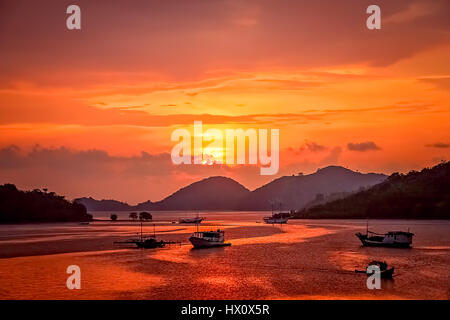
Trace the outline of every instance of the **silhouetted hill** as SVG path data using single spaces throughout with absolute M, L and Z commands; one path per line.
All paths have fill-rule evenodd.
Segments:
M 204 179 L 182 188 L 171 195 L 160 201 L 156 202 L 146 201 L 133 206 L 126 203 L 113 200 L 96 200 L 92 198 L 80 198 L 73 200 L 87 207 L 88 211 L 132 211 L 145 210 L 149 211 L 180 210 L 235 210 L 237 202 L 251 192 L 233 179 L 224 177 L 217 176 Z
M 51 222 L 88 221 L 92 219 L 91 215 L 87 214 L 86 209 L 83 205 L 65 200 L 63 196 L 59 196 L 52 192 L 47 193 L 40 190 L 28 191 L 21 191 L 17 189 L 15 185 L 11 184 L 0 185 L 0 223 L 21 223 L 44 222 Z
M 255 190 L 239 204 L 239 209 L 244 210 L 271 210 L 271 202 L 281 203 L 281 209 L 290 210 L 301 208 L 313 200 L 319 195 L 328 195 L 334 193 L 351 192 L 374 185 L 383 181 L 386 177 L 385 175 L 372 173 L 364 174 L 357 172 L 338 166 L 329 166 L 318 170 L 314 174 L 281 177 Z M 278 204 L 274 208 L 279 209 Z
M 150 211 L 175 210 L 271 210 L 271 201 L 281 203 L 283 209 L 297 209 L 302 207 L 321 196 L 327 199 L 331 199 L 330 194 L 355 192 L 362 188 L 371 186 L 384 180 L 387 176 L 380 174 L 364 174 L 356 172 L 337 166 L 331 166 L 319 170 L 313 174 L 301 176 L 288 176 L 277 179 L 251 192 L 233 179 L 224 177 L 211 177 L 194 183 L 179 190 L 161 201 L 155 202 L 147 201 L 134 206 L 122 202 L 111 200 L 97 200 L 90 198 L 81 198 L 74 200 L 85 205 L 89 211 L 129 211 L 146 210 Z
M 129 211 L 136 210 L 135 206 L 131 206 L 126 203 L 114 200 L 97 200 L 90 197 L 85 197 L 81 198 L 74 199 L 74 202 L 80 203 L 84 205 L 89 211 Z
M 294 215 L 299 218 L 400 218 L 423 219 L 450 219 L 450 162 L 444 162 L 432 168 L 426 168 L 419 172 L 413 171 L 405 175 L 394 173 L 382 183 L 374 186 L 364 191 L 359 192 L 342 199 L 330 202 L 326 204 L 315 206 L 298 212 Z
M 181 189 L 161 201 L 154 203 L 153 210 L 235 210 L 237 202 L 246 196 L 251 192 L 249 190 L 231 178 L 217 176 L 204 179 Z

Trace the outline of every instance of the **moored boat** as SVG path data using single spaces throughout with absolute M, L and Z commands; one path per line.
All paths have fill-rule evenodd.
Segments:
M 263 218 L 263 221 L 267 224 L 284 224 L 288 222 L 290 215 L 290 213 L 284 212 L 279 212 L 281 213 L 272 214 L 272 216 L 268 216 Z
M 390 231 L 385 234 L 380 234 L 366 230 L 366 234 L 356 233 L 356 235 L 361 241 L 363 246 L 382 247 L 408 248 L 412 245 L 412 238 L 414 234 L 410 232 L 398 231 Z
M 156 240 L 155 224 L 154 227 L 154 234 L 149 236 L 144 236 L 142 228 L 143 226 L 141 221 L 140 230 L 140 237 L 138 238 L 134 238 L 123 241 L 115 241 L 114 244 L 135 244 L 138 248 L 149 249 L 157 248 L 161 248 L 165 247 L 166 244 L 173 244 L 177 242 L 170 242 L 162 240 Z
M 189 240 L 195 248 L 204 248 L 217 247 L 230 246 L 232 243 L 224 243 L 224 231 L 219 229 L 216 231 L 212 231 L 202 232 L 196 231 L 189 239 Z
M 153 248 L 162 248 L 165 246 L 165 242 L 161 240 L 159 241 L 152 237 L 150 237 L 146 239 L 141 239 L 137 241 L 134 241 L 134 242 L 138 248 L 150 249 Z
M 380 269 L 379 270 L 381 278 L 390 279 L 393 277 L 394 269 L 394 267 L 388 268 L 388 264 L 384 261 L 378 261 L 374 260 L 369 263 L 365 271 L 355 270 L 355 272 L 360 273 L 366 273 L 368 277 L 374 273 L 373 268 L 370 267 L 376 266 Z
M 198 217 L 188 218 L 181 218 L 179 219 L 179 223 L 186 224 L 190 223 L 195 224 L 200 224 L 206 218 L 202 217 L 200 217 L 196 216 Z

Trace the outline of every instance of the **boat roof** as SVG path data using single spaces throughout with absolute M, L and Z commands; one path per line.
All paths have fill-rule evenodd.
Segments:
M 388 234 L 393 235 L 414 235 L 413 233 L 401 231 L 389 231 Z
M 206 233 L 216 233 L 216 234 L 220 233 L 224 233 L 224 230 L 223 230 L 218 229 L 218 230 L 202 231 L 198 231 L 194 233 L 203 233 L 201 234 Z

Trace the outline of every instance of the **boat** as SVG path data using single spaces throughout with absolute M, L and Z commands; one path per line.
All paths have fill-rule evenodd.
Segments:
M 369 276 L 373 274 L 373 269 L 369 267 L 374 266 L 378 266 L 380 271 L 380 274 L 381 278 L 389 279 L 393 279 L 394 267 L 388 268 L 388 264 L 384 261 L 378 261 L 374 260 L 369 263 L 365 271 L 355 270 L 355 272 L 360 273 L 365 273 Z
M 200 224 L 206 218 L 197 216 L 198 217 L 188 218 L 180 218 L 179 221 L 180 224 Z
M 263 221 L 267 224 L 285 224 L 288 222 L 290 215 L 290 213 L 286 212 L 281 212 L 277 213 L 272 213 L 272 216 L 268 216 L 263 218 Z
M 165 247 L 166 244 L 172 244 L 177 242 L 169 242 L 161 240 L 156 240 L 155 228 L 155 224 L 154 227 L 154 234 L 150 236 L 144 236 L 142 230 L 142 223 L 141 221 L 140 230 L 140 237 L 138 238 L 134 238 L 123 241 L 115 241 L 114 244 L 134 244 L 139 248 L 150 249 L 157 248 L 161 248 Z
M 162 248 L 165 246 L 165 242 L 161 240 L 159 241 L 152 237 L 148 237 L 147 239 L 141 239 L 137 241 L 134 242 L 138 248 L 143 248 L 147 249 L 156 248 Z
M 390 231 L 384 234 L 379 234 L 368 230 L 367 226 L 366 234 L 358 233 L 354 234 L 361 240 L 363 246 L 384 247 L 409 248 L 412 244 L 412 238 L 414 234 L 410 232 L 400 231 Z
M 206 248 L 217 247 L 230 246 L 232 243 L 224 243 L 224 231 L 219 229 L 217 231 L 195 232 L 189 239 L 189 240 L 195 248 Z
M 273 215 L 264 217 L 263 220 L 266 224 L 286 224 L 291 216 L 291 213 L 287 212 L 281 212 L 281 206 L 282 206 L 281 202 L 276 202 L 270 201 L 270 202 L 272 209 L 272 214 Z M 280 210 L 278 213 L 274 213 L 274 206 L 275 206 L 278 205 Z

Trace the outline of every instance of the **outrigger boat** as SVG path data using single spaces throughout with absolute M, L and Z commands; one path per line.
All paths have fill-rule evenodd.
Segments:
M 156 240 L 155 228 L 155 224 L 154 227 L 154 234 L 150 236 L 144 236 L 142 230 L 142 224 L 141 222 L 141 226 L 140 237 L 138 238 L 131 239 L 124 241 L 117 241 L 113 243 L 116 244 L 134 244 L 139 248 L 150 249 L 157 248 L 161 248 L 165 247 L 166 244 L 173 244 L 177 242 L 169 242 L 161 240 Z
M 390 279 L 393 277 L 394 269 L 394 267 L 388 268 L 388 264 L 384 261 L 383 262 L 374 260 L 375 261 L 370 262 L 367 267 L 365 271 L 359 270 L 355 270 L 356 273 L 365 273 L 369 276 L 373 274 L 373 270 L 369 270 L 371 269 L 368 267 L 374 266 L 378 266 L 380 271 L 380 274 L 381 278 Z
M 224 243 L 224 231 L 219 229 L 216 231 L 212 231 L 202 232 L 196 231 L 189 239 L 189 240 L 195 248 L 207 248 L 216 247 L 231 246 L 231 243 Z
M 398 231 L 390 231 L 385 234 L 380 234 L 373 232 L 369 231 L 367 225 L 366 234 L 358 233 L 354 234 L 361 240 L 363 246 L 378 246 L 385 247 L 408 248 L 412 245 L 412 238 L 414 234 L 410 232 Z

